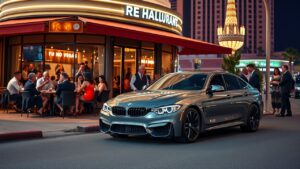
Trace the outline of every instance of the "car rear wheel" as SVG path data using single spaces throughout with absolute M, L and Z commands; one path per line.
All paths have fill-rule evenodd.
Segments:
M 249 132 L 254 132 L 258 130 L 260 122 L 260 114 L 258 106 L 254 105 L 251 105 L 250 109 L 248 110 L 250 110 L 249 115 L 247 119 L 246 124 L 240 126 L 242 131 Z
M 178 142 L 186 143 L 190 143 L 196 141 L 199 136 L 200 132 L 201 118 L 199 113 L 196 109 L 192 108 L 188 108 L 184 113 L 182 129 L 182 136 L 178 138 L 174 139 Z

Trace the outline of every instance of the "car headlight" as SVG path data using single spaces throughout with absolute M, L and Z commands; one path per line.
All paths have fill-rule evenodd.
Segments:
M 165 106 L 156 108 L 152 108 L 151 111 L 154 112 L 159 115 L 168 114 L 173 113 L 177 111 L 181 108 L 181 105 L 172 105 L 168 106 Z
M 296 87 L 296 90 L 300 90 L 300 87 Z
M 103 103 L 105 104 L 103 105 L 101 113 L 107 116 L 109 116 L 111 114 L 112 110 L 112 109 L 107 103 Z

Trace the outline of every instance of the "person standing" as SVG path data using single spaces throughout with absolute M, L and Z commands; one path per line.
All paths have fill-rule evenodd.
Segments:
M 247 68 L 243 68 L 240 76 L 245 82 L 249 82 L 248 77 L 248 72 Z
M 290 102 L 289 97 L 290 99 L 290 94 L 292 90 L 294 81 L 291 74 L 288 69 L 290 68 L 286 65 L 283 65 L 282 68 L 282 72 L 283 74 L 281 80 L 279 84 L 281 93 L 281 110 L 280 114 L 277 115 L 277 117 L 284 117 L 286 112 L 287 111 L 286 117 L 287 116 L 292 116 L 292 114 Z
M 21 108 L 22 104 L 22 98 L 21 91 L 23 86 L 21 82 L 21 77 L 22 79 L 21 72 L 16 72 L 15 71 L 14 76 L 9 82 L 7 86 L 7 90 L 9 91 L 10 96 L 9 96 L 11 100 L 16 102 L 16 106 L 15 108 L 18 112 Z
M 261 94 L 261 89 L 259 80 L 259 76 L 255 69 L 255 65 L 253 64 L 249 64 L 248 63 L 247 68 L 249 75 L 249 83 L 252 87 L 256 88 Z
M 132 76 L 130 83 L 131 89 L 134 91 L 142 90 L 147 86 L 149 85 L 149 81 L 146 74 L 145 73 L 145 67 L 144 65 L 140 65 L 138 70 L 138 74 L 137 72 L 134 76 Z
M 279 113 L 279 111 L 281 107 L 281 103 L 280 88 L 279 84 L 281 79 L 281 74 L 279 68 L 275 68 L 274 70 L 274 74 L 273 74 L 271 82 L 270 82 L 272 86 L 272 90 L 271 97 L 272 102 L 273 114 L 278 113 Z

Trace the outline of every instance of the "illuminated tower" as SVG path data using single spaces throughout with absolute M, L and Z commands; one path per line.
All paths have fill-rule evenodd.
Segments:
M 239 27 L 237 17 L 236 11 L 235 0 L 228 0 L 227 2 L 226 17 L 224 27 L 218 27 L 217 31 L 219 44 L 222 46 L 230 48 L 232 48 L 233 52 L 233 53 L 242 47 L 244 43 L 245 31 L 245 27 L 243 26 Z

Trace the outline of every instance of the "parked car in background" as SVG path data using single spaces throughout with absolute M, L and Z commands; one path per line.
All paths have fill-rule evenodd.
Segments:
M 172 73 L 164 76 L 144 91 L 133 92 L 120 95 L 112 99 L 105 103 L 101 111 L 99 120 L 101 132 L 109 134 L 114 137 L 122 137 L 130 135 L 149 135 L 153 137 L 175 138 L 176 141 L 185 142 L 194 142 L 202 132 L 228 127 L 240 126 L 243 131 L 253 132 L 258 130 L 263 110 L 263 102 L 260 93 L 239 77 L 230 73 L 222 72 L 207 73 L 195 72 L 182 72 L 180 73 Z

